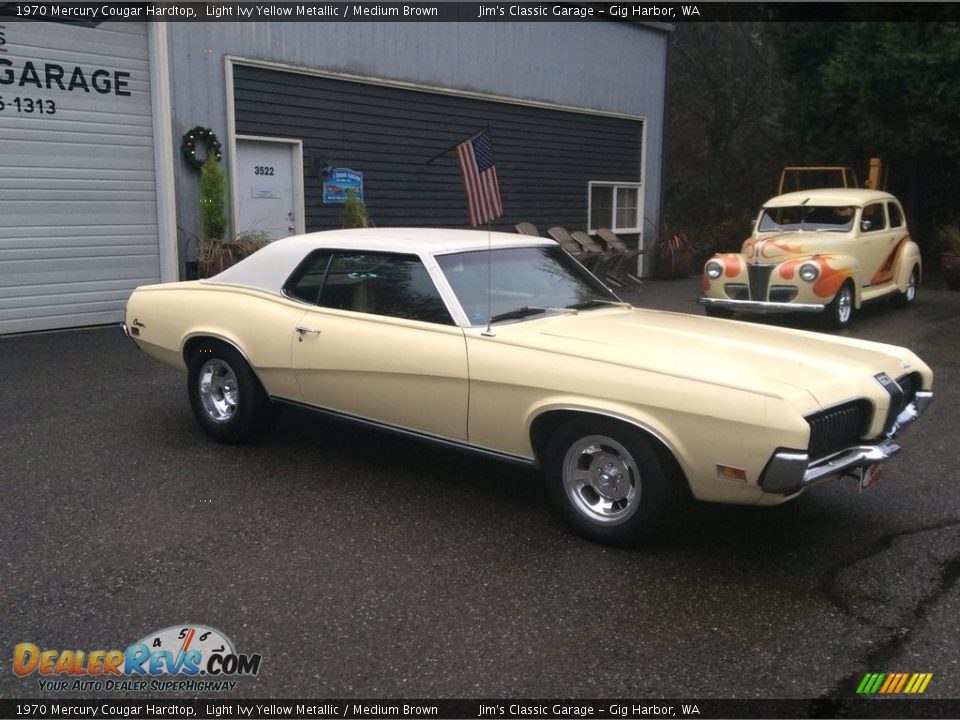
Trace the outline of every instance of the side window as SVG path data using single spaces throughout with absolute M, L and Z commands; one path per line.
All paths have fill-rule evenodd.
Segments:
M 288 296 L 302 300 L 311 304 L 317 304 L 318 302 L 323 279 L 328 267 L 332 253 L 326 250 L 320 250 L 309 254 L 297 268 L 284 286 L 283 290 Z
M 600 228 L 609 228 L 617 232 L 638 233 L 642 232 L 641 193 L 642 186 L 638 183 L 619 183 L 599 181 L 590 181 L 588 185 L 589 205 L 588 229 L 592 232 Z
M 883 207 L 883 203 L 875 203 L 865 207 L 862 212 L 861 217 L 861 232 L 871 232 L 886 229 L 886 221 Z
M 339 251 L 334 254 L 327 270 L 319 300 L 319 306 L 449 325 L 454 323 L 434 284 L 417 255 L 403 255 L 384 253 L 366 253 Z
M 899 228 L 904 226 L 904 222 L 903 215 L 897 203 L 888 201 L 887 206 L 890 223 L 890 228 Z

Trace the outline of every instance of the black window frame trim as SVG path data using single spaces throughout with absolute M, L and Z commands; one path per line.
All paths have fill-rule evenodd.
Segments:
M 442 289 L 437 283 L 422 255 L 416 252 L 399 252 L 392 250 L 379 250 L 368 248 L 355 248 L 328 247 L 313 249 L 296 265 L 281 288 L 281 296 L 310 308 L 338 313 L 347 312 L 367 318 L 388 318 L 442 327 L 462 327 L 452 309 Z M 318 304 L 321 295 L 334 259 L 339 253 L 362 254 L 376 254 L 394 257 L 416 258 L 423 268 L 449 318 L 449 322 L 443 323 L 415 318 L 408 318 L 392 315 L 334 308 Z M 294 280 L 316 255 L 323 253 L 330 253 L 318 290 L 316 302 L 312 303 L 289 293 L 289 288 Z
M 319 304 L 319 298 L 332 262 L 333 256 L 336 251 L 330 248 L 317 248 L 312 250 L 297 264 L 284 283 L 281 288 L 281 295 L 289 299 L 311 307 L 321 307 Z M 312 258 L 321 253 L 330 253 L 317 293 L 317 298 L 315 302 L 311 303 L 304 299 L 291 294 L 289 288 L 293 283 L 295 277 L 298 281 L 300 274 L 310 262 Z

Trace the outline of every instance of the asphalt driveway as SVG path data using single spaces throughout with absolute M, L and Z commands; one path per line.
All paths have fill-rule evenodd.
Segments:
M 651 548 L 617 551 L 574 538 L 552 517 L 536 474 L 287 410 L 274 433 L 256 445 L 232 448 L 209 441 L 190 416 L 183 375 L 154 364 L 112 327 L 0 338 L 0 466 L 4 499 L 0 508 L 0 653 L 0 696 L 41 697 L 36 675 L 21 679 L 10 670 L 13 647 L 27 641 L 44 648 L 121 649 L 154 631 L 182 623 L 202 623 L 224 631 L 242 652 L 263 654 L 260 675 L 242 680 L 231 697 L 724 697 L 817 698 L 850 697 L 864 672 L 933 672 L 926 697 L 959 698 L 960 496 L 957 491 L 960 417 L 960 295 L 931 284 L 910 311 L 871 307 L 858 318 L 849 335 L 907 345 L 934 367 L 936 400 L 874 489 L 860 495 L 852 482 L 829 483 L 780 508 L 697 506 L 679 529 Z M 697 281 L 648 282 L 627 297 L 638 304 L 694 312 Z M 789 318 L 793 326 L 814 327 L 810 318 Z

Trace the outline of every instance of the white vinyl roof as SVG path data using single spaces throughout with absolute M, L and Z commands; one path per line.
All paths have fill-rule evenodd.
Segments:
M 894 196 L 886 192 L 867 189 L 843 188 L 830 188 L 826 189 L 813 189 L 793 192 L 775 197 L 766 202 L 764 207 L 790 207 L 803 205 L 818 206 L 852 206 L 861 207 L 871 202 L 882 200 L 895 200 Z
M 318 232 L 284 238 L 273 242 L 242 261 L 213 277 L 201 282 L 244 286 L 279 293 L 284 283 L 300 262 L 312 251 L 322 249 L 415 254 L 426 260 L 434 255 L 492 248 L 526 247 L 557 244 L 551 239 L 508 233 L 467 230 L 424 228 L 367 228 Z

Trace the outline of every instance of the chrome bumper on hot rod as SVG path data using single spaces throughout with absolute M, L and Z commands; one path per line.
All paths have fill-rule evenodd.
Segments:
M 704 306 L 746 311 L 763 312 L 801 312 L 820 313 L 825 311 L 827 305 L 751 300 L 739 300 L 720 298 L 698 297 L 697 302 Z
M 808 451 L 782 449 L 775 452 L 761 474 L 759 484 L 762 490 L 769 493 L 785 495 L 796 493 L 817 482 L 850 473 L 854 470 L 881 463 L 899 453 L 902 448 L 894 439 L 921 415 L 932 401 L 933 392 L 918 390 L 913 395 L 913 399 L 887 422 L 883 436 L 874 442 L 853 444 L 822 454 L 812 454 Z

